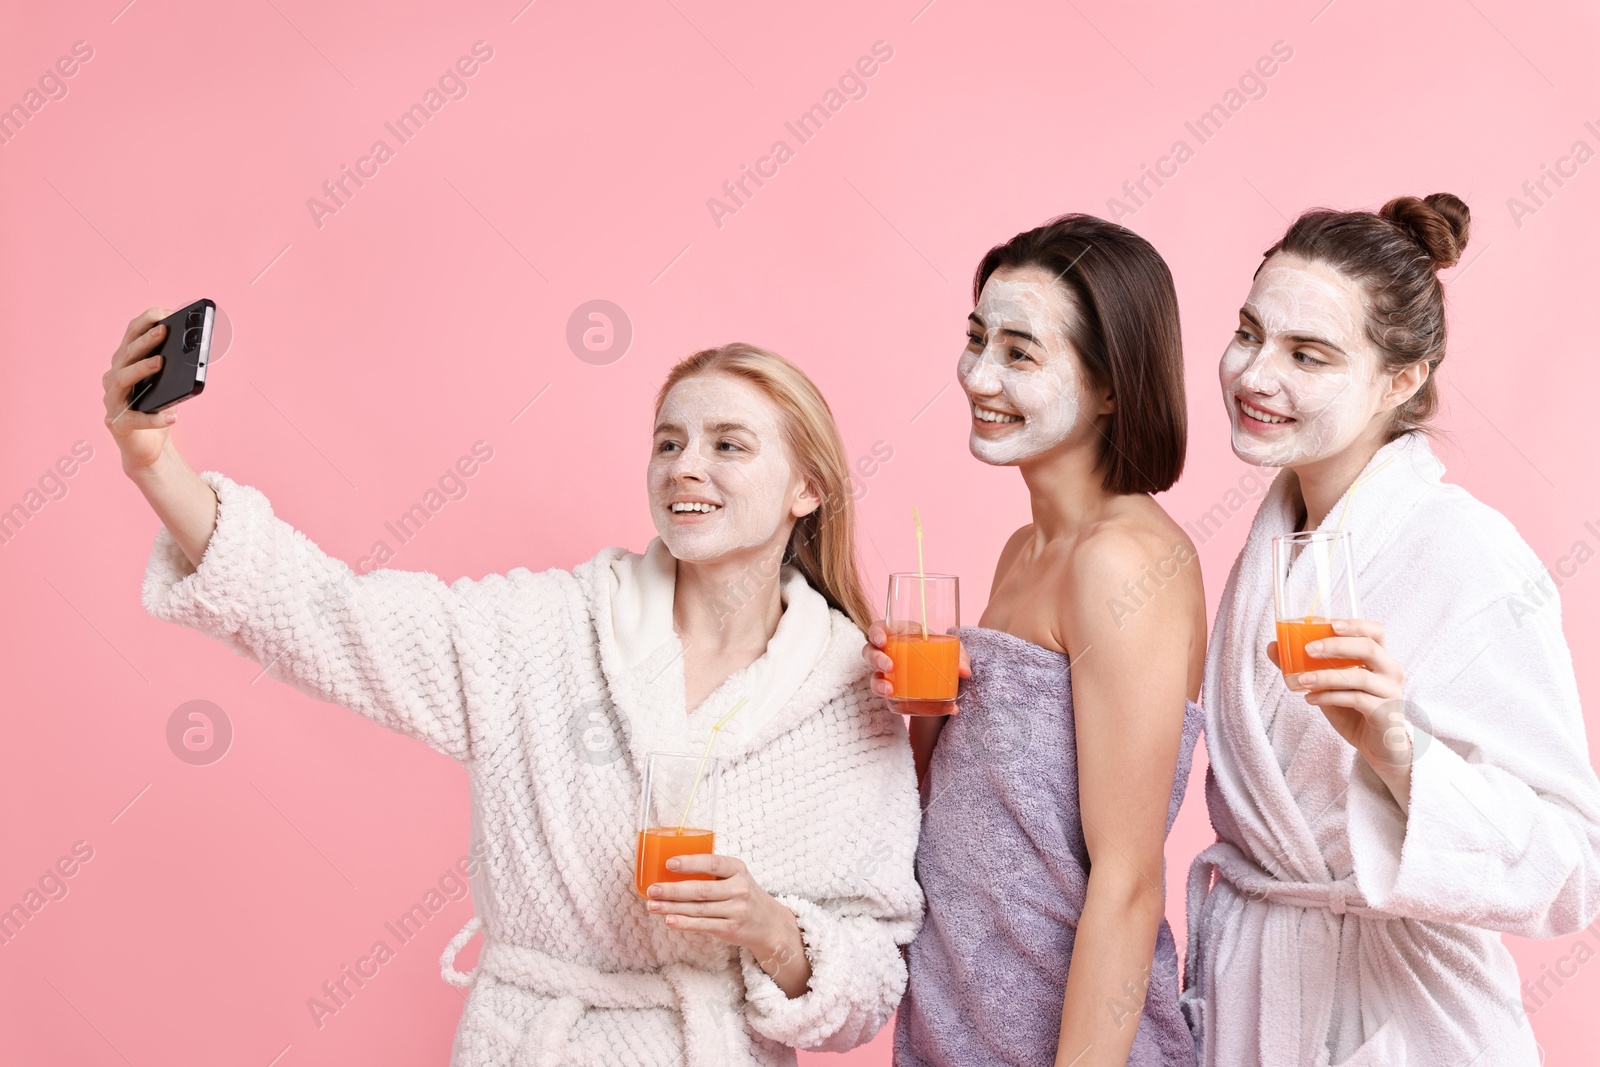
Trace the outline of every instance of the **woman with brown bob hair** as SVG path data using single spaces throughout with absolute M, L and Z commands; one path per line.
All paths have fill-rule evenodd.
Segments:
M 910 985 L 897 1022 L 895 1061 L 901 1067 L 971 1064 L 1178 1065 L 1194 1062 L 1193 1042 L 1178 1009 L 1178 963 L 1165 909 L 1163 845 L 1183 794 L 1201 719 L 1198 698 L 1205 646 L 1205 602 L 1193 545 L 1151 496 L 1170 488 L 1183 468 L 1186 426 L 1178 309 L 1170 272 L 1149 242 L 1123 227 L 1087 215 L 1066 215 L 993 248 L 978 266 L 958 376 L 970 406 L 969 448 L 985 464 L 1017 468 L 1029 492 L 1033 519 L 1004 544 L 980 625 L 960 630 L 970 678 L 948 716 L 913 718 L 912 739 L 926 804 L 916 866 L 930 911 L 909 951 Z M 865 655 L 877 672 L 889 670 L 884 628 L 874 624 Z M 879 672 L 874 688 L 892 700 L 893 685 Z
M 919 812 L 905 725 L 870 692 L 859 654 L 867 611 L 857 575 L 845 457 L 829 408 L 807 376 L 774 353 L 739 343 L 698 353 L 674 368 L 658 394 L 647 474 L 648 502 L 659 535 L 643 554 L 608 547 L 572 570 L 513 571 L 447 584 L 432 574 L 384 569 L 358 575 L 275 514 L 263 493 L 213 470 L 197 475 L 174 447 L 170 414 L 129 411 L 128 391 L 160 362 L 142 359 L 161 340 L 163 308 L 132 321 L 104 379 L 106 422 L 122 451 L 123 467 L 162 521 L 144 578 L 143 603 L 154 616 L 192 627 L 263 663 L 276 678 L 420 741 L 464 765 L 471 781 L 475 914 L 440 961 L 445 980 L 470 989 L 454 1042 L 452 1065 L 597 1064 L 793 1067 L 796 1048 L 839 1051 L 867 1042 L 893 1014 L 906 982 L 900 947 L 917 931 L 924 902 L 911 872 Z M 636 821 L 648 752 L 703 752 L 712 738 L 722 769 L 714 852 L 667 860 L 678 876 L 635 888 Z M 473 974 L 456 972 L 454 955 L 479 928 L 485 939 Z

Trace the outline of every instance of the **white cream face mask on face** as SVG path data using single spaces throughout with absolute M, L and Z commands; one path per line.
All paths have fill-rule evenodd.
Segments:
M 786 519 L 793 471 L 786 454 L 778 418 L 769 400 L 752 384 L 721 374 L 682 379 L 667 393 L 656 426 L 673 428 L 655 435 L 647 476 L 652 518 L 665 545 L 676 559 L 699 563 L 768 542 Z
M 1329 457 L 1354 442 L 1377 412 L 1383 391 L 1379 355 L 1364 331 L 1365 299 L 1360 284 L 1319 263 L 1278 254 L 1258 274 L 1246 305 L 1260 326 L 1245 321 L 1222 356 L 1218 374 L 1231 421 L 1233 450 L 1243 461 L 1260 466 L 1291 467 Z M 1314 337 L 1342 350 L 1344 355 L 1305 342 Z
M 969 320 L 970 341 L 958 364 L 958 379 L 975 411 L 969 446 L 974 457 L 993 465 L 1015 464 L 1053 448 L 1068 437 L 1077 423 L 1080 403 L 1078 357 L 1068 341 L 1066 327 L 1075 310 L 1064 287 L 1043 279 L 1037 281 L 1021 280 L 1012 274 L 1002 277 L 998 271 L 986 281 L 974 313 L 983 326 Z

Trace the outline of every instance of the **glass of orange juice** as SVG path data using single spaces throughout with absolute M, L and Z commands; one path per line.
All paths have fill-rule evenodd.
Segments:
M 667 859 L 685 854 L 713 854 L 715 842 L 714 830 L 719 778 L 719 760 L 715 757 L 693 753 L 648 752 L 638 818 L 635 881 L 636 891 L 644 898 L 651 883 L 687 880 L 709 880 L 713 875 L 676 873 L 666 868 Z
M 888 637 L 884 649 L 895 665 L 886 675 L 895 690 L 890 703 L 899 713 L 917 715 L 945 715 L 954 713 L 959 677 L 959 593 L 957 576 L 943 574 L 891 573 L 885 621 Z
M 1332 620 L 1359 618 L 1350 532 L 1343 530 L 1305 532 L 1275 536 L 1272 542 L 1275 574 L 1274 593 L 1279 664 L 1286 676 L 1308 671 L 1362 666 L 1360 660 L 1342 658 L 1319 658 L 1306 655 L 1306 644 L 1333 636 Z

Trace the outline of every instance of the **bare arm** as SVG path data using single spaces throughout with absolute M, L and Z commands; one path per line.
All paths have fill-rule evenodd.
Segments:
M 932 798 L 932 789 L 929 770 L 933 751 L 948 717 L 943 716 L 909 716 L 909 736 L 920 795 L 925 806 Z
M 149 467 L 129 470 L 125 465 L 125 472 L 143 494 L 163 524 L 168 529 L 191 563 L 198 567 L 216 526 L 218 500 L 214 491 L 206 485 L 169 440 L 159 459 Z
M 198 630 L 261 664 L 265 672 L 321 700 L 339 704 L 461 761 L 470 755 L 466 666 L 470 650 L 494 641 L 493 622 L 469 599 L 477 584 L 463 578 L 452 587 L 430 573 L 384 570 L 358 575 L 275 514 L 263 494 L 212 470 L 198 475 L 179 454 L 170 435 L 175 412 L 141 413 L 126 406 L 130 388 L 156 370 L 159 360 L 142 358 L 161 338 L 163 309 L 151 309 L 131 322 L 103 380 L 107 426 L 121 450 L 124 472 L 141 490 L 163 524 L 149 557 L 141 597 L 151 615 Z
M 1077 930 L 1064 998 L 1056 1065 L 1122 1067 L 1127 1061 L 1141 1015 L 1164 904 L 1163 881 L 1166 820 L 1181 743 L 1193 622 L 1192 597 L 1200 593 L 1197 570 L 1166 587 L 1134 613 L 1115 618 L 1107 605 L 1121 595 L 1121 583 L 1169 553 L 1170 548 L 1113 532 L 1080 547 L 1066 576 L 1061 621 L 1068 648 L 1075 656 L 1072 678 L 1081 817 L 1091 864 L 1086 899 Z
M 908 715 L 909 738 L 920 795 L 925 806 L 931 798 L 929 775 L 932 754 L 948 715 Z M 893 686 L 885 674 L 893 669 L 893 662 L 883 649 L 887 639 L 887 632 L 881 620 L 870 625 L 867 632 L 868 643 L 863 646 L 863 658 L 875 673 L 870 684 L 874 693 L 889 700 L 891 709 L 895 709 Z M 960 651 L 958 672 L 961 678 L 971 678 L 970 660 L 964 647 Z M 952 704 L 959 711 L 958 704 Z

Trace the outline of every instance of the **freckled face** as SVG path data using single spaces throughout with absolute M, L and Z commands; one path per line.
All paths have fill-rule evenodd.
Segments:
M 1325 264 L 1279 253 L 1262 266 L 1240 315 L 1239 329 L 1222 355 L 1218 374 L 1231 421 L 1233 450 L 1243 461 L 1259 466 L 1292 467 L 1326 458 L 1353 444 L 1381 410 L 1388 379 L 1381 366 L 1380 354 L 1365 334 L 1366 299 L 1359 283 Z
M 958 380 L 967 394 L 973 413 L 968 447 L 983 463 L 1012 465 L 1049 450 L 1068 438 L 1078 423 L 1082 403 L 1080 361 L 1068 338 L 1067 327 L 1076 311 L 1068 291 L 1046 269 L 1031 267 L 996 270 L 986 281 L 976 308 L 969 317 L 967 344 L 958 364 Z
M 819 503 L 789 460 L 776 407 L 754 384 L 727 375 L 715 374 L 682 379 L 669 391 L 658 414 L 647 478 L 653 521 L 663 541 L 675 559 L 703 562 L 734 552 L 787 539 L 794 520 L 811 512 Z

